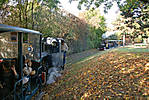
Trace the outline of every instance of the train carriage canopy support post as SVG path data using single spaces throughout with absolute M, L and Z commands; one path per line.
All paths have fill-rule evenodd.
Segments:
M 18 64 L 20 69 L 21 75 L 21 79 L 23 79 L 23 61 L 22 48 L 22 32 L 18 32 Z M 21 94 L 22 96 L 21 96 L 23 100 L 23 90 L 22 91 L 23 85 L 23 80 L 21 83 Z

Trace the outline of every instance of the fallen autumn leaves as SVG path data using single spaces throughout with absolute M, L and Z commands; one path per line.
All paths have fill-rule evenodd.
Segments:
M 67 69 L 64 73 L 64 74 L 57 82 L 52 84 L 48 86 L 44 89 L 49 95 L 51 99 L 83 99 L 87 98 L 89 99 L 94 98 L 92 99 L 100 98 L 98 99 L 109 98 L 119 98 L 117 99 L 123 98 L 128 99 L 147 98 L 149 95 L 149 53 L 121 53 L 111 52 L 106 54 L 99 56 L 87 61 L 71 65 Z

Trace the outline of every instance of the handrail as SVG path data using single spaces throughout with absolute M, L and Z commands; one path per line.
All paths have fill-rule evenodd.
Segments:
M 30 75 L 26 76 L 25 76 L 21 79 L 16 82 L 14 86 L 14 100 L 16 100 L 17 92 L 16 94 L 16 89 L 18 84 L 21 83 L 25 77 L 30 79 Z M 36 76 L 37 75 L 39 74 L 39 71 L 42 67 L 43 66 L 38 67 Z M 21 100 L 23 97 L 19 97 Z M 23 94 L 21 95 L 23 96 Z M 23 84 L 24 83 L 22 83 L 22 84 Z M 21 92 L 22 92 L 22 91 L 21 90 Z
M 16 60 L 16 58 L 0 58 L 2 60 Z
M 24 80 L 22 79 L 21 79 L 17 81 L 14 86 L 14 100 L 16 100 L 16 88 L 18 84 L 22 81 Z

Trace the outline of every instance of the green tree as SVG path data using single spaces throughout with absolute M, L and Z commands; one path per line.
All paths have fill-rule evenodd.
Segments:
M 58 7 L 59 2 L 56 0 L 17 0 L 13 2 L 15 3 L 10 5 L 8 5 L 9 1 L 2 4 L 2 6 L 7 6 L 7 9 L 3 9 L 1 9 L 2 13 L 4 13 L 4 10 L 6 10 L 5 12 L 8 12 L 8 14 L 3 14 L 3 19 L 4 18 L 5 18 L 3 22 L 1 22 L 6 24 L 6 23 L 10 25 L 13 25 L 22 27 L 34 29 L 34 26 L 37 27 L 33 24 L 35 24 L 35 17 L 39 17 L 34 15 L 36 14 L 34 13 L 37 13 L 37 9 L 43 6 L 47 6 L 45 7 L 52 9 L 54 12 Z M 12 21 L 15 21 L 16 24 L 12 24 L 15 23 Z M 10 2 L 12 2 L 11 0 Z
M 88 41 L 91 47 L 91 48 L 95 48 L 98 47 L 102 39 L 102 33 L 103 35 L 106 31 L 105 19 L 103 15 L 102 17 L 99 11 L 100 10 L 95 9 L 91 9 L 87 11 L 86 11 L 79 15 L 83 15 L 80 17 L 83 18 L 89 25 L 89 32 L 90 32 L 88 36 Z
M 149 24 L 148 25 L 149 19 L 149 12 L 148 14 L 149 8 L 149 1 L 147 0 L 127 0 L 123 1 L 119 0 L 78 0 L 79 2 L 78 8 L 82 9 L 81 8 L 82 5 L 86 6 L 86 8 L 94 7 L 97 8 L 102 4 L 106 5 L 103 7 L 105 8 L 104 11 L 107 12 L 109 8 L 110 9 L 113 5 L 113 2 L 116 2 L 119 8 L 120 8 L 121 14 L 126 19 L 124 23 L 128 24 L 127 25 L 127 27 L 133 28 L 138 31 L 134 32 L 135 34 L 142 33 L 144 34 L 142 35 L 149 34 L 148 32 Z M 70 0 L 71 3 L 74 0 Z
M 4 9 L 2 9 L 2 13 L 5 10 L 6 13 L 7 11 L 7 14 L 4 14 L 3 21 L 2 23 L 5 24 L 16 26 L 23 27 L 40 31 L 43 35 L 45 37 L 51 36 L 52 37 L 60 37 L 65 39 L 68 44 L 70 49 L 72 53 L 74 52 L 78 52 L 91 48 L 95 47 L 97 45 L 101 36 L 100 35 L 105 31 L 104 27 L 105 28 L 103 24 L 99 24 L 102 23 L 104 23 L 104 18 L 98 18 L 101 16 L 89 16 L 92 17 L 92 18 L 95 17 L 95 18 L 97 22 L 96 25 L 94 24 L 92 27 L 91 23 L 89 26 L 88 22 L 81 19 L 80 19 L 72 14 L 69 13 L 64 10 L 58 8 L 59 1 L 57 0 L 15 0 L 16 4 L 14 5 L 8 5 L 9 2 L 4 4 L 7 5 L 9 9 Z M 89 36 L 91 41 L 92 39 L 92 43 L 90 44 L 88 44 L 88 38 Z M 96 34 L 93 37 L 91 34 L 90 33 Z M 89 45 L 93 44 L 93 46 L 91 46 Z M 103 20 L 98 20 L 98 19 L 102 19 Z M 94 27 L 96 26 L 97 24 L 97 27 Z

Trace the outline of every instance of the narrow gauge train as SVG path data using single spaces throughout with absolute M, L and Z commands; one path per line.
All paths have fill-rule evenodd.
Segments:
M 57 67 L 61 69 L 64 65 L 63 60 L 64 54 L 62 50 L 61 49 L 61 45 L 62 41 L 65 41 L 61 38 L 55 38 L 49 37 L 46 37 L 42 38 L 42 65 L 48 68 L 53 67 Z
M 46 80 L 48 75 L 48 68 L 54 66 L 63 66 L 63 55 L 61 51 L 61 39 L 55 39 L 43 38 L 42 40 L 42 33 L 36 31 L 23 28 L 10 26 L 2 24 L 0 24 L 0 98 L 3 100 L 7 100 L 11 99 L 18 100 L 28 100 L 32 98 L 32 97 L 37 91 L 39 89 L 44 85 L 46 84 Z M 52 42 L 48 42 L 51 41 L 52 39 Z

